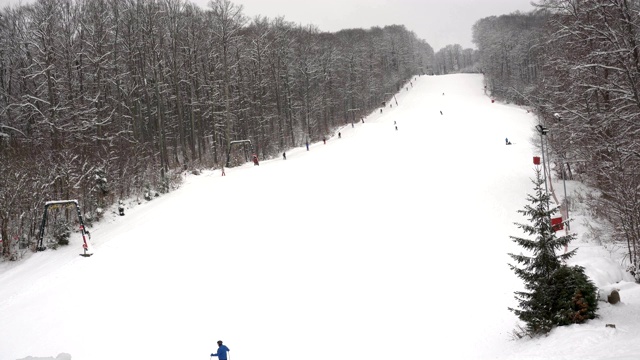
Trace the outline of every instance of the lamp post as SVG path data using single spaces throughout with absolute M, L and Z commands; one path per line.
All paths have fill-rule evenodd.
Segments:
M 565 216 L 568 221 L 569 218 L 569 202 L 567 196 L 566 184 L 565 175 L 565 163 L 563 160 L 562 164 L 561 175 L 562 177 L 564 194 L 563 205 L 565 212 Z M 556 119 L 557 121 L 561 121 L 563 120 L 560 114 L 558 113 L 554 113 L 553 115 Z M 567 231 L 571 230 L 570 229 L 570 227 L 569 222 L 566 223 Z
M 540 133 L 542 158 L 544 175 L 545 185 L 545 191 L 548 196 L 547 177 L 547 173 L 545 157 L 544 144 L 543 136 L 547 134 L 549 130 L 549 129 L 540 124 L 539 124 L 534 128 Z

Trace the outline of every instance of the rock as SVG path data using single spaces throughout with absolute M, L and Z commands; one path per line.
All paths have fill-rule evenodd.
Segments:
M 620 303 L 620 296 L 618 291 L 614 289 L 611 293 L 607 298 L 607 301 L 611 304 L 617 304 L 619 301 Z

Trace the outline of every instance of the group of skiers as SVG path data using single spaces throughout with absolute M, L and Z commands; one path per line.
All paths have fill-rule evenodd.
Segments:
M 259 162 L 257 154 L 252 154 L 252 161 L 254 164 L 254 166 L 259 166 Z M 306 149 L 308 152 L 309 150 L 309 143 L 308 139 L 305 143 Z M 283 160 L 287 160 L 286 152 L 282 153 Z M 324 145 L 325 144 L 326 144 L 327 139 L 324 136 L 322 140 Z M 395 120 L 394 123 L 395 130 L 398 130 L 398 127 Z M 222 168 L 222 176 L 225 176 L 224 168 Z M 341 132 L 338 132 L 338 138 L 341 139 Z M 361 118 L 361 122 L 364 123 L 364 118 Z M 387 103 L 383 102 L 383 106 L 387 105 L 385 104 Z M 410 85 L 413 87 L 413 84 Z M 381 111 L 382 113 L 382 108 Z
M 254 166 L 259 166 L 259 162 L 257 154 L 253 154 L 252 156 L 252 160 L 254 164 Z M 286 155 L 286 151 L 282 153 L 283 160 L 285 160 L 287 159 Z M 306 148 L 308 152 L 309 150 L 309 142 L 307 141 L 306 144 Z M 222 176 L 225 176 L 224 168 L 222 168 Z M 326 144 L 326 137 L 323 137 L 323 143 Z M 341 132 L 338 132 L 338 138 L 341 138 Z M 397 131 L 397 126 L 396 129 Z

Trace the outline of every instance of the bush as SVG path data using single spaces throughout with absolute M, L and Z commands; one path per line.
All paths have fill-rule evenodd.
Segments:
M 553 315 L 552 321 L 554 325 L 560 326 L 583 323 L 587 320 L 597 318 L 596 312 L 598 307 L 597 298 L 597 289 L 584 272 L 584 268 L 577 266 L 571 267 L 567 266 L 563 266 L 554 272 L 550 281 L 549 288 L 550 292 L 555 295 L 550 311 Z
M 551 274 L 549 278 L 539 283 L 531 294 L 527 301 L 528 309 L 517 311 L 519 318 L 527 324 L 526 333 L 530 336 L 548 333 L 554 327 L 583 323 L 587 320 L 597 318 L 597 289 L 584 273 L 584 268 L 577 266 L 571 267 L 563 265 Z
M 56 242 L 56 245 L 68 245 L 71 232 L 71 226 L 65 222 L 55 224 L 54 229 L 53 236 Z

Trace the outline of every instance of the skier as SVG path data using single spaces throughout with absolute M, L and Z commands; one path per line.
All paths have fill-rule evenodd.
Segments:
M 286 152 L 283 152 L 283 160 L 286 160 Z
M 306 144 L 306 150 L 309 151 L 309 143 L 307 139 Z
M 341 137 L 341 132 L 339 132 L 338 134 L 339 140 Z
M 512 143 L 507 139 L 509 138 L 505 138 L 505 144 L 507 145 L 511 145 Z
M 258 158 L 256 154 L 253 154 L 252 158 L 253 160 L 254 166 L 258 165 L 259 167 L 259 163 Z
M 440 114 L 443 115 L 443 112 L 441 111 L 440 110 Z
M 323 137 L 323 143 L 326 144 L 326 138 Z
M 218 359 L 223 360 L 227 360 L 227 353 L 230 351 L 228 347 L 224 345 L 223 346 L 223 341 L 219 340 L 217 341 L 218 347 L 217 353 L 213 354 L 212 352 L 211 357 L 218 357 Z

